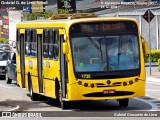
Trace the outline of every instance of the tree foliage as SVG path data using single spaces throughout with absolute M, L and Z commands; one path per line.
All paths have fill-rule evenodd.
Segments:
M 52 11 L 45 11 L 47 12 L 39 13 L 32 13 L 27 15 L 27 20 L 31 20 L 44 19 L 49 19 L 52 15 L 53 14 Z

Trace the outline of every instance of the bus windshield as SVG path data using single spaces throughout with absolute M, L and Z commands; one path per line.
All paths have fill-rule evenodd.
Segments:
M 86 36 L 72 37 L 71 39 L 73 56 L 74 66 L 76 72 L 100 72 L 113 71 L 126 70 L 135 69 L 139 68 L 139 53 L 138 40 L 136 35 L 116 35 L 114 36 Z
M 88 73 L 92 74 L 92 78 L 94 76 L 106 76 L 106 74 L 110 75 L 114 73 L 114 76 L 119 75 L 116 77 L 123 77 L 129 75 L 129 76 L 138 75 L 140 70 L 140 61 L 138 33 L 138 29 L 134 23 L 132 22 L 116 22 L 104 23 L 99 22 L 101 23 L 91 23 L 79 24 L 73 25 L 70 29 L 70 35 L 72 54 L 74 69 L 76 76 L 81 76 L 84 73 Z M 102 75 L 97 75 L 100 73 Z

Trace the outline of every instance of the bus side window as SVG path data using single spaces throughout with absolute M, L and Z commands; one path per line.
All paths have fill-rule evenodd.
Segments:
M 31 32 L 31 56 L 35 57 L 36 55 L 36 38 L 37 34 L 36 36 L 36 30 L 34 28 Z
M 49 45 L 49 58 L 52 59 L 53 59 L 53 58 L 57 60 L 58 56 L 58 46 L 59 34 L 58 30 L 50 30 L 50 34 Z
M 25 31 L 25 54 L 28 56 L 30 56 L 31 42 L 31 31 L 29 29 Z
M 55 37 L 54 41 L 55 39 L 54 44 L 54 59 L 58 59 L 58 50 L 59 46 L 58 48 L 59 35 L 59 31 L 57 30 L 54 31 L 55 35 Z
M 44 58 L 48 58 L 49 47 L 48 43 L 49 45 L 49 32 L 46 28 L 43 33 L 44 33 L 43 36 L 43 56 Z

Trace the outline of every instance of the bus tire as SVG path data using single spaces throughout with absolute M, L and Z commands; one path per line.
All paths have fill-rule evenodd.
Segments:
M 129 102 L 129 99 L 127 98 L 125 99 L 121 99 L 117 100 L 119 101 L 119 106 L 122 107 L 127 107 Z
M 60 94 L 59 96 L 60 92 L 59 94 L 60 89 L 59 91 L 60 87 L 58 80 L 56 78 L 55 85 L 55 97 L 57 98 L 54 98 L 58 101 L 60 101 Z
M 33 89 L 31 80 L 31 76 L 29 74 L 28 79 L 28 87 L 29 95 L 32 101 L 38 101 L 39 99 L 39 95 L 33 92 Z
M 11 80 L 8 76 L 8 73 L 6 71 L 5 79 L 6 77 L 6 82 L 7 84 L 11 84 L 12 82 L 12 78 Z

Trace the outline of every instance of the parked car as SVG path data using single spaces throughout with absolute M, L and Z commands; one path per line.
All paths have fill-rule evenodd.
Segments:
M 6 68 L 5 70 L 6 66 L 6 65 L 9 55 L 10 52 L 9 51 L 1 50 L 0 48 L 0 76 L 4 76 L 5 78 L 6 72 L 5 74 L 6 70 Z
M 0 44 L 0 49 L 7 50 L 11 50 L 11 46 L 8 44 Z
M 6 82 L 7 84 L 11 84 L 12 82 L 12 80 L 16 80 L 16 53 L 15 52 L 11 52 L 9 56 L 9 58 L 7 62 L 6 69 Z

